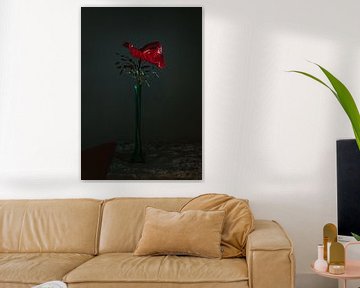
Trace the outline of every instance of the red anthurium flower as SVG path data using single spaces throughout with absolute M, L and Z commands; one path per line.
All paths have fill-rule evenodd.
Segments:
M 139 49 L 135 48 L 133 44 L 126 42 L 123 45 L 127 48 L 128 48 L 130 53 L 132 56 L 156 65 L 156 66 L 160 68 L 164 68 L 165 66 L 164 58 L 161 43 L 157 41 L 156 42 L 152 42 Z

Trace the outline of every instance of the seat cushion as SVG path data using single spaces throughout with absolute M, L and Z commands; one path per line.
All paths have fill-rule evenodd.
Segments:
M 0 253 L 0 283 L 3 284 L 7 283 L 10 285 L 11 283 L 26 284 L 38 284 L 53 280 L 61 280 L 65 274 L 93 257 L 90 255 L 82 254 L 60 253 Z
M 29 284 L 15 283 L 1 283 L 0 281 L 0 288 L 32 288 L 33 286 L 33 284 Z
M 64 281 L 71 284 L 80 283 L 88 283 L 88 285 L 101 282 L 114 283 L 118 282 L 127 283 L 144 283 L 144 287 L 150 283 L 157 283 L 159 288 L 162 283 L 209 283 L 226 283 L 243 282 L 247 285 L 248 276 L 246 263 L 244 259 L 237 258 L 231 259 L 210 259 L 197 257 L 181 256 L 134 256 L 130 253 L 111 253 L 98 256 L 78 267 L 64 277 Z
M 0 253 L 17 253 L 21 252 L 30 253 L 67 253 L 96 254 L 97 250 L 98 234 L 101 211 L 102 201 L 90 199 L 60 199 L 58 200 L 0 200 Z

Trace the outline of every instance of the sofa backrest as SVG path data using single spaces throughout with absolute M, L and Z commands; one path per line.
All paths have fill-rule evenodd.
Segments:
M 102 222 L 100 231 L 99 252 L 100 253 L 133 252 L 141 236 L 144 221 L 145 209 L 148 206 L 169 211 L 179 211 L 184 204 L 188 202 L 191 198 L 117 198 L 105 201 L 103 208 Z
M 63 200 L 0 200 L 0 252 L 27 252 L 31 253 L 42 252 L 52 252 L 97 254 L 98 233 L 101 215 L 101 208 L 103 201 L 90 199 L 65 199 Z

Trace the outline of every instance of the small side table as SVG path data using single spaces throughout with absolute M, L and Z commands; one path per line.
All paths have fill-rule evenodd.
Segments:
M 347 281 L 350 280 L 360 279 L 360 260 L 347 260 L 347 248 L 352 245 L 360 245 L 360 242 L 349 242 L 344 245 L 345 249 L 345 272 L 346 273 L 337 275 L 326 272 L 322 272 L 315 270 L 313 264 L 311 266 L 312 270 L 317 274 L 323 277 L 331 278 L 341 280 L 343 280 L 343 288 L 347 288 Z

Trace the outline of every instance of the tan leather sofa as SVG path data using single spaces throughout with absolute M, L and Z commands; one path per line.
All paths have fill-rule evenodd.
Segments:
M 117 198 L 104 201 L 88 199 L 44 200 L 0 200 L 0 288 L 28 287 L 51 280 L 62 280 L 72 288 L 114 287 L 127 288 L 238 288 L 246 287 L 255 288 L 294 288 L 294 260 L 292 244 L 283 229 L 275 222 L 267 220 L 256 220 L 255 231 L 249 235 L 246 258 L 220 259 L 211 259 L 183 256 L 149 256 L 141 257 L 131 255 L 141 235 L 145 207 L 150 206 L 171 211 L 178 211 L 189 199 L 185 198 Z

